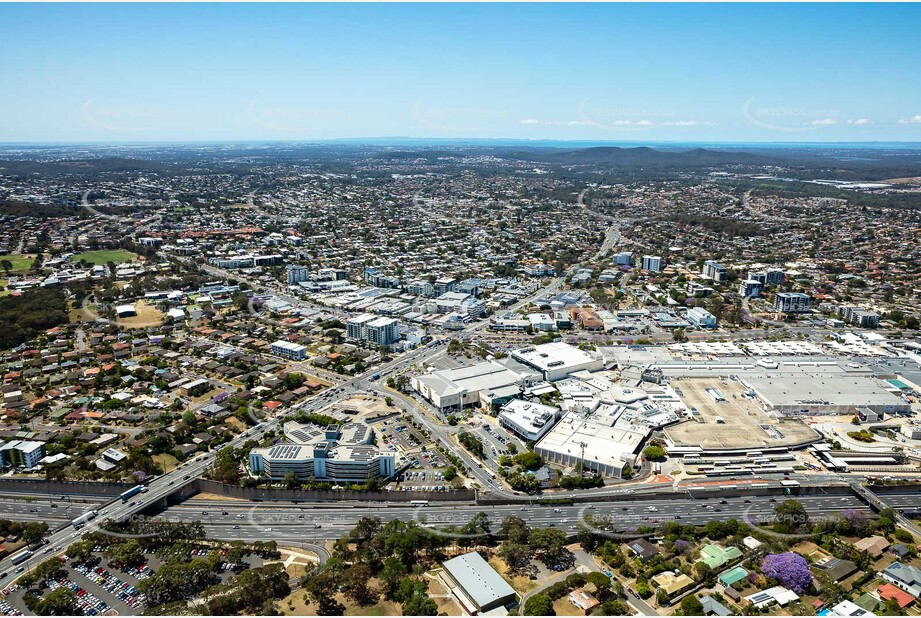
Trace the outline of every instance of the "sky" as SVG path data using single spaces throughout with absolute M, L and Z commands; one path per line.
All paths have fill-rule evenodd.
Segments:
M 493 138 L 662 142 L 804 142 L 921 141 L 921 5 L 911 4 L 48 4 L 0 4 L 0 142 L 109 142 L 291 140 L 385 137 Z

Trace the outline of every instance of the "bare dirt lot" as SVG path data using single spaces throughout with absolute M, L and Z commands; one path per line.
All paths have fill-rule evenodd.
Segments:
M 120 327 L 129 328 L 145 328 L 151 326 L 157 326 L 162 323 L 163 316 L 164 314 L 154 307 L 143 301 L 139 301 L 133 304 L 137 312 L 136 316 L 125 318 L 120 318 L 115 321 Z
M 666 433 L 677 446 L 700 446 L 706 449 L 735 449 L 790 445 L 806 441 L 819 435 L 800 420 L 777 420 L 765 413 L 757 401 L 745 395 L 745 389 L 740 382 L 716 378 L 672 380 L 671 385 L 679 390 L 688 409 L 696 408 L 694 420 L 683 422 L 667 429 Z M 725 400 L 717 402 L 706 390 L 715 388 Z

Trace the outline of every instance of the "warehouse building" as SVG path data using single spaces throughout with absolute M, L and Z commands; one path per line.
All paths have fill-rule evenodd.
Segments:
M 700 307 L 692 307 L 687 312 L 687 319 L 690 324 L 696 327 L 703 328 L 715 328 L 717 323 L 717 318 L 708 311 Z
M 515 591 L 486 561 L 478 552 L 470 552 L 444 562 L 444 579 L 466 614 L 475 615 L 513 606 L 519 602 L 519 597 Z
M 411 377 L 412 388 L 444 413 L 472 406 L 488 409 L 495 405 L 501 405 L 519 396 L 524 388 L 540 381 L 540 375 L 526 368 L 511 368 L 497 361 L 488 361 L 461 368 L 433 372 Z
M 123 305 L 119 305 L 115 307 L 115 311 L 118 318 L 137 317 L 137 310 L 133 304 L 125 304 Z
M 910 403 L 886 389 L 881 381 L 870 377 L 860 377 L 843 374 L 819 374 L 812 376 L 796 372 L 783 372 L 773 373 L 765 372 L 761 375 L 749 376 L 742 379 L 742 383 L 749 387 L 766 406 L 777 413 L 789 415 L 802 414 L 816 415 L 837 414 L 855 414 L 860 410 L 889 414 L 909 414 L 911 410 Z

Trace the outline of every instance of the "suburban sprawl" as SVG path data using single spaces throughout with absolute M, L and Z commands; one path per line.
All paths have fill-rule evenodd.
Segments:
M 586 148 L 411 142 L 387 144 L 209 144 L 194 146 L 3 146 L 0 156 L 0 611 L 3 615 L 920 615 L 921 600 L 921 151 L 907 149 L 844 150 L 831 147 Z

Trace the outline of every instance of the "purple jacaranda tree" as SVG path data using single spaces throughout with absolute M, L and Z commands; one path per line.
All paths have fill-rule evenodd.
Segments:
M 863 512 L 853 509 L 846 509 L 841 512 L 842 518 L 850 528 L 856 530 L 864 527 L 867 523 L 867 517 Z
M 777 581 L 782 585 L 792 590 L 798 594 L 802 594 L 810 588 L 812 581 L 812 577 L 805 558 L 793 552 L 788 552 L 780 554 L 770 554 L 766 555 L 762 564 L 761 570 L 764 575 Z

